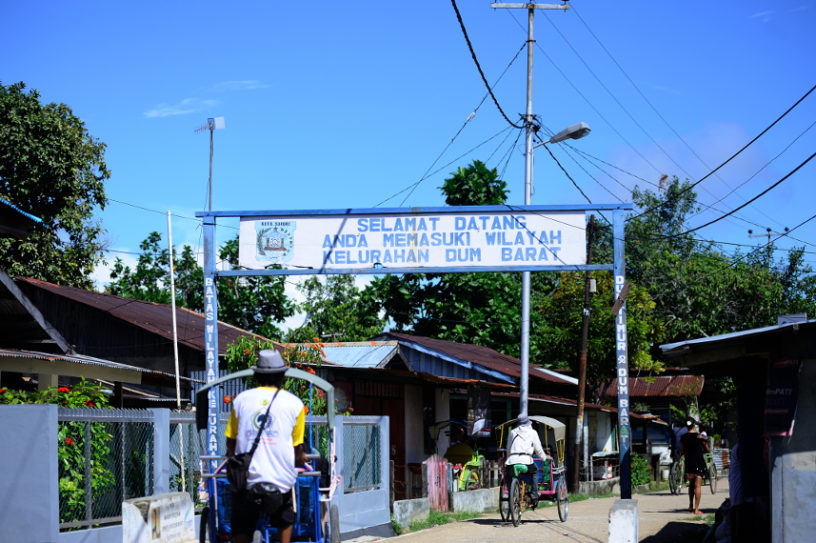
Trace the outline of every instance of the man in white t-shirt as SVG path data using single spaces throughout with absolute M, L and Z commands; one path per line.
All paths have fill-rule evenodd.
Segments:
M 282 495 L 281 505 L 269 514 L 268 524 L 278 529 L 281 543 L 290 543 L 294 516 L 291 491 L 298 477 L 294 466 L 306 463 L 303 449 L 305 413 L 304 405 L 298 397 L 282 389 L 287 367 L 279 353 L 273 350 L 263 350 L 259 353 L 257 365 L 253 367 L 255 380 L 259 383 L 258 387 L 241 392 L 233 402 L 229 421 L 225 432 L 227 439 L 227 456 L 250 452 L 270 403 L 269 418 L 263 428 L 263 433 L 251 461 L 247 479 L 248 493 L 234 493 L 231 519 L 232 541 L 236 543 L 247 543 L 254 532 L 262 508 L 247 496 L 251 491 L 266 488 L 272 491 L 276 488 Z

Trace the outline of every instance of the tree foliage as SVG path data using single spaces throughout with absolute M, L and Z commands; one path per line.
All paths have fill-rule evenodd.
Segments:
M 217 283 L 219 320 L 268 338 L 281 338 L 283 333 L 277 324 L 294 313 L 294 306 L 285 293 L 285 281 L 283 277 L 219 277 Z M 140 245 L 142 253 L 134 270 L 117 258 L 111 273 L 112 281 L 107 289 L 108 293 L 125 297 L 161 303 L 170 303 L 169 249 L 160 247 L 161 235 L 153 231 Z M 201 312 L 204 308 L 203 289 L 203 269 L 197 262 L 190 246 L 185 246 L 180 253 L 174 249 L 176 300 L 177 305 Z M 235 268 L 238 264 L 238 241 L 237 237 L 224 244 L 219 251 L 219 257 Z
M 89 134 L 83 122 L 64 104 L 42 104 L 36 90 L 27 91 L 23 82 L 7 86 L 0 85 L 0 197 L 43 220 L 25 240 L 0 239 L 0 259 L 8 274 L 37 278 L 63 285 L 89 288 L 93 285 L 90 276 L 96 265 L 102 261 L 103 233 L 101 224 L 92 217 L 96 207 L 104 208 L 107 200 L 103 184 L 110 176 L 104 158 L 105 145 Z
M 498 169 L 489 169 L 480 160 L 475 160 L 472 164 L 464 168 L 461 167 L 446 180 L 441 188 L 446 197 L 446 203 L 453 206 L 474 205 L 497 205 L 505 203 L 508 191 L 506 182 L 498 178 Z
M 385 325 L 385 319 L 380 317 L 380 305 L 373 296 L 373 292 L 369 290 L 361 290 L 356 287 L 354 276 L 348 275 L 331 275 L 323 281 L 317 277 L 311 277 L 299 286 L 299 290 L 305 295 L 305 301 L 298 306 L 306 315 L 306 322 L 298 328 L 291 330 L 287 335 L 287 341 L 301 342 L 316 338 L 320 341 L 363 341 L 383 332 Z

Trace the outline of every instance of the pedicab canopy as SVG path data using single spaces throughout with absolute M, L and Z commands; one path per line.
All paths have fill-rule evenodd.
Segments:
M 556 419 L 550 417 L 539 415 L 530 415 L 529 419 L 534 423 L 547 426 L 553 430 L 555 440 L 560 441 L 566 439 L 566 425 Z M 517 423 L 518 419 L 512 419 L 498 426 L 502 429 L 506 426 L 512 426 Z

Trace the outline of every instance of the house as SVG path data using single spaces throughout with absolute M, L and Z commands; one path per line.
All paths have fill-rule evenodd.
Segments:
M 152 407 L 175 404 L 176 395 L 172 311 L 169 305 L 133 300 L 72 287 L 65 287 L 39 280 L 22 278 L 13 280 L 0 270 L 0 346 L 5 352 L 0 359 L 3 382 L 32 374 L 41 387 L 56 385 L 60 377 L 76 378 L 82 376 L 110 382 L 114 386 L 115 405 L 143 406 L 147 400 Z M 195 380 L 189 377 L 192 371 L 204 369 L 204 315 L 182 308 L 176 308 L 180 383 L 182 399 L 189 401 Z M 225 354 L 227 345 L 240 336 L 253 334 L 221 322 L 218 330 L 220 357 Z
M 448 433 L 433 431 L 436 423 L 452 419 L 472 422 L 485 417 L 489 428 L 515 417 L 518 413 L 519 397 L 520 361 L 490 348 L 389 331 L 368 342 L 323 344 L 326 359 L 319 372 L 336 387 L 339 410 L 353 409 L 354 415 L 389 415 L 391 422 L 391 453 L 395 468 L 394 476 L 397 499 L 410 484 L 412 471 L 431 454 L 444 452 L 450 444 Z M 577 413 L 577 380 L 561 373 L 533 366 L 529 376 L 529 413 L 555 417 L 567 424 L 567 456 L 574 455 L 575 425 Z M 617 409 L 589 402 L 584 408 L 587 427 L 587 458 L 596 451 L 613 456 L 617 449 Z M 489 458 L 496 456 L 494 437 L 481 440 L 482 450 Z M 666 426 L 662 421 L 632 414 L 634 424 Z M 591 479 L 592 473 L 587 471 L 584 478 Z
M 737 454 L 732 450 L 729 479 L 732 493 L 731 533 L 734 540 L 757 540 L 781 542 L 810 540 L 816 532 L 816 517 L 809 513 L 816 504 L 816 349 L 816 320 L 781 319 L 777 325 L 667 344 L 660 347 L 665 356 L 697 373 L 709 376 L 731 376 L 736 387 L 737 417 Z

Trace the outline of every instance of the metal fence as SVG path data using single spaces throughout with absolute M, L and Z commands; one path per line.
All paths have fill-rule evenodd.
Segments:
M 66 529 L 121 521 L 121 504 L 123 500 L 150 494 L 153 490 L 151 471 L 154 464 L 154 452 L 155 448 L 152 412 L 138 410 L 79 409 L 60 408 L 58 412 L 58 460 L 60 529 Z
M 382 461 L 380 453 L 380 426 L 374 422 L 355 421 L 350 417 L 343 419 L 344 435 L 343 443 L 344 479 L 344 492 L 351 492 L 373 489 L 381 485 Z
M 199 492 L 201 477 L 200 457 L 205 454 L 206 430 L 195 431 L 195 412 L 173 411 L 169 413 L 169 428 L 156 428 L 156 418 L 152 410 L 118 409 L 81 409 L 59 408 L 58 413 L 59 510 L 61 531 L 121 522 L 121 505 L 124 500 L 150 495 L 158 491 L 183 491 L 189 494 L 197 506 L 206 498 Z M 342 417 L 344 493 L 352 493 L 382 486 L 381 427 L 372 417 Z M 307 420 L 306 446 L 328 459 L 328 433 L 326 417 L 310 416 Z M 228 413 L 220 413 L 219 450 L 225 451 L 224 428 L 228 420 Z M 169 481 L 156 483 L 157 463 L 168 465 Z M 157 451 L 169 452 L 169 460 L 156 458 Z

